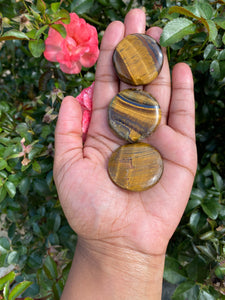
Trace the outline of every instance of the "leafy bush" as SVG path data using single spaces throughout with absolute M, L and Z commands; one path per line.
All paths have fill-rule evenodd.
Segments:
M 55 26 L 54 21 L 61 20 L 67 24 L 69 17 L 69 12 L 73 11 L 97 28 L 100 42 L 104 30 L 112 20 L 122 20 L 131 7 L 145 6 L 148 26 L 153 25 L 164 28 L 160 43 L 166 47 L 171 68 L 178 62 L 185 61 L 192 67 L 195 83 L 196 109 L 196 125 L 199 162 L 195 183 L 184 215 L 168 247 L 164 278 L 177 286 L 172 299 L 225 299 L 225 196 L 224 174 L 225 170 L 224 131 L 225 119 L 224 109 L 225 57 L 225 1 L 178 1 L 154 1 L 142 0 L 136 1 L 108 0 L 71 0 L 56 2 L 39 0 L 35 1 L 8 1 L 0 0 L 0 24 L 1 28 L 0 47 L 0 208 L 1 216 L 0 255 L 0 299 L 15 299 L 21 294 L 27 299 L 59 299 L 67 276 L 76 243 L 76 236 L 67 223 L 60 206 L 53 180 L 52 169 L 54 150 L 54 131 L 57 114 L 64 95 L 78 95 L 83 88 L 90 86 L 94 79 L 95 67 L 84 69 L 77 75 L 69 75 L 62 72 L 57 63 L 48 62 L 43 58 L 44 40 L 47 36 L 49 27 Z M 63 26 L 57 26 L 57 30 L 64 36 Z

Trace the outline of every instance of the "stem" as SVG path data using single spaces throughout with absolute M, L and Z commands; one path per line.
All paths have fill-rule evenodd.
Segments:
M 31 14 L 31 12 L 29 8 L 26 4 L 24 0 L 23 1 L 23 3 L 27 11 Z
M 102 23 L 97 21 L 85 14 L 80 15 L 85 19 L 88 20 L 88 21 L 93 23 L 99 26 L 103 27 L 105 25 Z

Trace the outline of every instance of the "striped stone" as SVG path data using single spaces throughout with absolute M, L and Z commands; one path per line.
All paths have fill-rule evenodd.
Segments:
M 144 85 L 148 84 L 155 79 L 158 75 L 162 67 L 163 61 L 163 56 L 160 45 L 152 38 L 147 35 L 136 33 L 127 36 L 118 44 L 114 52 L 113 57 L 113 63 L 117 74 L 120 80 L 127 83 L 131 85 Z
M 148 189 L 153 186 L 158 182 L 161 177 L 163 170 L 163 162 L 160 154 L 155 148 L 148 144 L 144 143 L 136 143 L 134 144 L 129 144 L 121 146 L 117 150 L 113 152 L 109 160 L 108 165 L 108 172 L 111 179 L 115 184 L 121 188 L 131 191 L 140 192 Z
M 121 138 L 131 143 L 139 141 L 145 138 L 151 134 L 156 128 L 160 122 L 161 118 L 161 111 L 158 102 L 148 93 L 144 91 L 136 89 L 126 89 L 117 94 L 112 100 L 108 108 L 108 117 L 109 125 L 116 134 Z

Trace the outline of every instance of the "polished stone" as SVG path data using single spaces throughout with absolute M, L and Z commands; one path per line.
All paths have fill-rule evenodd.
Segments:
M 131 191 L 142 191 L 146 190 L 156 184 L 159 180 L 162 174 L 163 170 L 163 162 L 160 154 L 155 148 L 148 144 L 144 143 L 136 143 L 134 144 L 129 144 L 121 146 L 117 150 L 113 152 L 109 160 L 108 167 L 108 172 L 111 179 L 115 184 L 124 189 Z
M 112 100 L 108 108 L 108 117 L 109 125 L 119 137 L 131 143 L 139 141 L 150 135 L 156 128 L 160 122 L 161 118 L 161 111 L 158 102 L 148 93 L 141 90 L 135 89 L 126 89 L 117 94 Z
M 163 56 L 160 45 L 152 38 L 150 36 L 136 33 L 126 36 L 117 46 L 113 54 L 113 63 L 117 74 L 120 80 L 129 84 L 134 85 L 144 85 L 148 84 L 155 79 L 158 75 L 162 67 L 163 61 Z

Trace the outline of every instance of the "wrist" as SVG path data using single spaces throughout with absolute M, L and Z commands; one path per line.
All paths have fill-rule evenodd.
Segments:
M 132 249 L 125 248 L 105 242 L 97 241 L 87 241 L 79 239 L 69 280 L 73 281 L 73 284 L 78 283 L 76 293 L 73 299 L 133 299 L 131 300 L 140 299 L 156 300 L 161 299 L 163 272 L 165 256 L 164 254 L 156 256 L 139 252 Z M 88 290 L 83 290 L 82 285 L 84 287 L 88 285 L 89 286 Z

